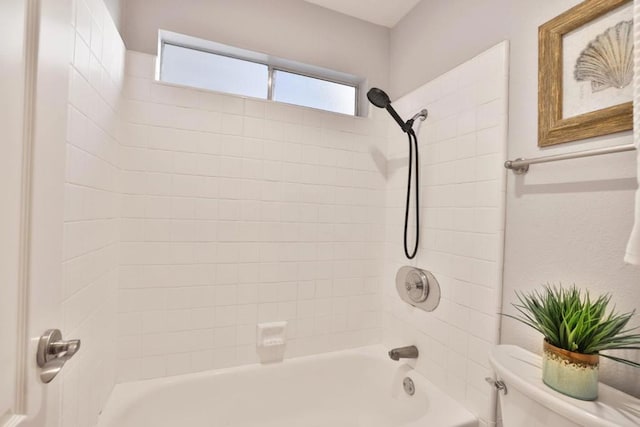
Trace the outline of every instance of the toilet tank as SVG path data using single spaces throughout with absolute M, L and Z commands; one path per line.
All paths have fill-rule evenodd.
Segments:
M 603 384 L 599 384 L 599 398 L 594 401 L 583 401 L 566 396 L 551 389 L 542 382 L 541 357 L 519 347 L 511 345 L 498 345 L 491 351 L 490 360 L 497 379 L 505 384 L 507 393 L 499 391 L 500 416 L 504 427 L 543 427 L 605 426 L 609 427 L 624 426 L 640 426 L 640 400 Z

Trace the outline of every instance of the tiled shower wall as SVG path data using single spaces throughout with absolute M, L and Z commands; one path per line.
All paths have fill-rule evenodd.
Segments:
M 73 59 L 69 71 L 68 132 L 66 146 L 66 162 L 62 310 L 64 320 L 61 328 L 65 338 L 81 337 L 83 347 L 63 371 L 62 426 L 67 427 L 86 427 L 94 425 L 98 415 L 115 383 L 116 373 L 116 350 L 113 345 L 117 338 L 118 241 L 119 237 L 118 141 L 117 132 L 119 124 L 118 111 L 124 74 L 125 47 L 102 1 L 75 0 L 71 19 L 70 46 L 73 50 Z
M 153 80 L 155 56 L 128 52 L 124 115 L 127 121 L 122 138 L 122 210 L 119 306 L 119 381 L 127 381 L 256 362 L 255 333 L 257 322 L 288 320 L 287 357 L 340 349 L 379 342 L 381 333 L 381 281 L 384 252 L 384 160 L 380 160 L 386 148 L 386 122 L 325 113 L 304 108 L 162 84 Z
M 506 129 L 506 45 L 500 45 L 394 103 L 404 117 L 426 106 L 431 116 L 419 129 L 422 158 L 422 245 L 415 265 L 432 270 L 440 280 L 443 296 L 440 307 L 430 315 L 401 304 L 393 287 L 396 268 L 405 263 L 401 245 L 407 141 L 383 111 L 373 110 L 372 119 L 352 118 L 286 105 L 160 84 L 153 80 L 154 57 L 130 52 L 123 77 L 124 46 L 101 2 L 77 1 L 74 11 L 74 59 L 70 71 L 70 90 L 65 221 L 64 290 L 65 335 L 83 337 L 83 350 L 64 373 L 63 422 L 64 426 L 92 426 L 116 379 L 122 381 L 176 374 L 257 361 L 255 350 L 255 327 L 259 321 L 288 320 L 287 357 L 378 343 L 384 328 L 384 343 L 390 346 L 417 343 L 423 355 L 416 368 L 486 421 L 490 420 L 491 396 L 482 379 L 490 373 L 486 355 L 497 338 L 497 316 L 501 276 L 504 175 L 502 171 Z M 109 344 L 117 340 L 117 356 Z M 123 84 L 125 102 L 119 96 Z M 387 134 L 392 136 L 387 152 Z
M 503 42 L 407 95 L 395 103 L 402 116 L 409 117 L 422 108 L 429 109 L 429 118 L 418 127 L 420 146 L 421 235 L 418 256 L 410 262 L 404 257 L 402 240 L 407 167 L 407 140 L 394 122 L 390 126 L 390 142 L 388 148 L 388 172 L 386 220 L 386 257 L 384 281 L 384 342 L 389 346 L 417 344 L 421 355 L 415 368 L 481 418 L 484 425 L 490 425 L 493 419 L 492 390 L 483 379 L 492 375 L 488 360 L 489 349 L 497 342 L 501 293 L 506 173 L 502 165 L 505 159 L 507 126 L 508 42 Z M 395 288 L 395 274 L 399 267 L 409 264 L 432 271 L 439 282 L 442 294 L 439 307 L 431 314 L 414 308 L 400 301 Z

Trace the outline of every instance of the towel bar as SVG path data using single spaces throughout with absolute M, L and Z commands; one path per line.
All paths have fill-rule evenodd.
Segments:
M 514 160 L 506 160 L 503 167 L 513 170 L 514 173 L 520 175 L 526 173 L 529 169 L 529 165 L 534 164 L 550 162 L 571 159 L 615 153 L 630 151 L 635 150 L 635 144 L 629 144 L 612 147 L 602 148 L 571 153 L 548 156 L 528 159 L 518 158 Z

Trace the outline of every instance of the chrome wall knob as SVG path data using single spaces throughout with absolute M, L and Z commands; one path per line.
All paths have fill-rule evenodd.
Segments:
M 416 269 L 410 271 L 407 275 L 405 279 L 405 287 L 407 291 L 409 297 L 413 302 L 418 303 L 424 302 L 427 298 L 429 293 L 429 281 L 426 275 L 420 270 Z
M 58 374 L 66 362 L 78 352 L 81 344 L 81 340 L 70 340 L 66 341 L 62 339 L 62 335 L 59 329 L 49 329 L 40 337 L 36 357 L 38 366 L 42 369 L 40 376 L 41 380 L 45 383 L 51 382 Z
M 396 274 L 396 289 L 401 299 L 408 304 L 426 311 L 434 311 L 440 302 L 440 287 L 437 280 L 431 272 L 412 266 L 402 266 Z

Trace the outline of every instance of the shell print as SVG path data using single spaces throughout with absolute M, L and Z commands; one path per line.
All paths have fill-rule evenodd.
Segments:
M 633 42 L 632 38 L 633 26 L 633 20 L 620 22 L 599 35 L 587 45 L 578 58 L 575 67 L 574 76 L 577 81 L 591 81 L 592 92 L 598 92 L 612 87 L 620 89 L 629 85 L 633 77 Z

